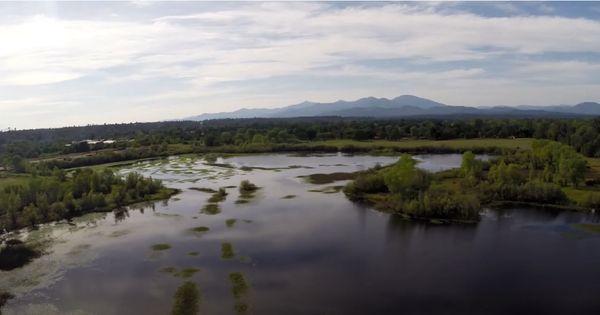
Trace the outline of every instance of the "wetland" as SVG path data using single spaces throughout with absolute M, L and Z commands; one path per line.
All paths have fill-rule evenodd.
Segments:
M 181 192 L 170 199 L 129 206 L 120 212 L 89 213 L 71 220 L 42 224 L 36 229 L 25 229 L 11 233 L 10 238 L 43 245 L 42 253 L 25 256 L 30 262 L 23 267 L 0 271 L 0 292 L 4 306 L 1 314 L 195 314 L 315 314 L 332 313 L 355 314 L 475 313 L 498 314 L 512 313 L 581 314 L 599 312 L 600 272 L 600 220 L 596 214 L 517 207 L 482 210 L 480 221 L 474 224 L 437 224 L 433 222 L 416 222 L 348 200 L 342 191 L 354 172 L 397 162 L 398 156 L 332 154 L 262 154 L 210 158 L 208 162 L 200 156 L 186 155 L 131 163 L 115 169 L 123 175 L 135 172 L 161 181 L 167 187 Z M 434 172 L 460 167 L 462 158 L 460 154 L 415 155 L 419 168 Z

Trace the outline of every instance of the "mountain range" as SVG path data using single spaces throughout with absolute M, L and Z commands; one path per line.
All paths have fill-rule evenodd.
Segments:
M 476 107 L 460 106 L 453 106 L 411 95 L 403 95 L 392 99 L 371 97 L 362 98 L 355 101 L 346 101 L 340 100 L 332 103 L 304 102 L 298 104 L 277 108 L 242 109 L 230 112 L 210 113 L 185 118 L 185 120 L 194 120 L 199 121 L 203 120 L 233 118 L 280 118 L 325 116 L 386 118 L 401 117 L 433 117 L 456 116 L 487 116 L 510 117 L 559 117 L 592 116 L 600 115 L 600 104 L 596 102 L 586 102 L 573 105 L 539 106 L 531 106 L 527 105 L 515 106 Z

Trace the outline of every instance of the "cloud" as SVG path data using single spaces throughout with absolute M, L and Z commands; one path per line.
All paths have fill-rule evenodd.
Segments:
M 306 95 L 315 95 L 324 99 L 348 98 L 357 88 L 349 83 L 345 91 L 342 85 L 356 78 L 365 78 L 365 85 L 360 91 L 372 95 L 383 91 L 376 84 L 408 88 L 412 90 L 382 92 L 400 94 L 418 91 L 426 97 L 439 94 L 433 89 L 457 88 L 474 91 L 487 82 L 518 86 L 538 76 L 562 76 L 549 81 L 577 85 L 597 81 L 597 64 L 576 60 L 538 62 L 534 57 L 550 54 L 594 53 L 600 50 L 600 22 L 595 20 L 554 16 L 519 15 L 503 17 L 487 17 L 464 11 L 451 11 L 446 4 L 360 4 L 343 5 L 318 3 L 251 3 L 233 7 L 214 4 L 181 12 L 162 14 L 160 6 L 143 4 L 139 9 L 151 13 L 139 17 L 126 10 L 110 13 L 111 19 L 87 19 L 83 16 L 67 18 L 45 15 L 24 16 L 0 23 L 0 92 L 6 91 L 12 99 L 22 99 L 34 93 L 47 100 L 71 102 L 83 98 L 108 111 L 101 119 L 111 120 L 116 103 L 137 109 L 131 115 L 147 115 L 140 119 L 159 119 L 173 113 L 197 114 L 203 111 L 220 111 L 223 106 L 244 106 L 248 99 L 260 101 L 260 96 L 269 95 L 283 105 Z M 300 78 L 329 77 L 340 85 L 329 93 L 309 91 Z M 278 96 L 263 87 L 251 89 L 251 82 L 269 80 L 275 83 L 282 78 L 288 79 L 291 87 Z M 520 4 L 489 4 L 500 10 L 520 11 Z M 393 66 L 380 68 L 365 61 L 390 60 Z M 459 97 L 449 92 L 439 101 L 452 101 Z M 147 113 L 137 110 L 154 102 L 155 106 Z M 495 95 L 484 103 L 496 103 L 500 100 Z M 168 91 L 144 87 L 169 86 Z M 513 97 L 508 101 L 517 104 L 520 100 Z M 32 107 L 23 103 L 21 111 Z M 469 101 L 482 101 L 478 96 Z M 118 119 L 124 118 L 120 108 Z M 58 108 L 54 116 L 60 117 Z M 116 90 L 129 92 L 111 93 Z

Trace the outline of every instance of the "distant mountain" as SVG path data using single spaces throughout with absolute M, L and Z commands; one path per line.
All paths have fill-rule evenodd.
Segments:
M 325 116 L 356 117 L 380 117 L 380 118 L 425 116 L 429 117 L 467 115 L 472 116 L 496 116 L 519 117 L 563 117 L 600 115 L 600 103 L 586 102 L 571 106 L 566 105 L 552 106 L 500 106 L 485 108 L 458 106 L 452 106 L 411 95 L 403 95 L 392 99 L 369 97 L 359 99 L 355 101 L 345 101 L 341 100 L 330 103 L 306 102 L 279 108 L 269 109 L 265 108 L 251 109 L 246 108 L 231 112 L 225 112 L 199 115 L 185 118 L 187 120 L 202 120 L 232 118 L 279 118 Z

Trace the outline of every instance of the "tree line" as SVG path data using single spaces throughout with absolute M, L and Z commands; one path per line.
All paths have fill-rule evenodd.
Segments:
M 590 119 L 548 119 L 544 118 L 524 119 L 485 118 L 465 119 L 383 119 L 319 117 L 315 118 L 225 119 L 200 122 L 186 121 L 101 125 L 52 129 L 18 130 L 0 132 L 0 155 L 4 157 L 17 156 L 25 158 L 34 158 L 50 154 L 78 152 L 82 150 L 76 146 L 64 146 L 70 142 L 86 139 L 113 139 L 118 141 L 111 147 L 119 149 L 133 148 L 143 146 L 161 146 L 184 143 L 199 147 L 234 146 L 253 144 L 275 144 L 334 139 L 375 140 L 428 139 L 437 140 L 461 138 L 523 138 L 528 137 L 551 140 L 570 145 L 585 156 L 600 156 L 600 118 Z

